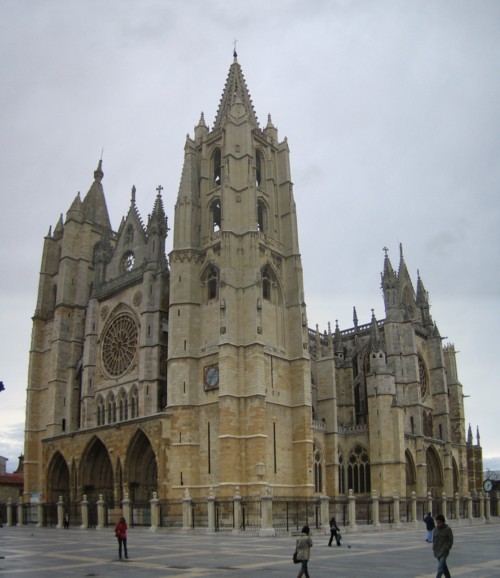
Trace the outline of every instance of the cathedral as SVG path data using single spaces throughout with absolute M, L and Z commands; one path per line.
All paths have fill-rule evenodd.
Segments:
M 167 221 L 159 185 L 146 222 L 137 209 L 135 187 L 118 229 L 112 229 L 104 193 L 102 160 L 98 163 L 91 186 L 82 200 L 79 193 L 44 240 L 37 302 L 33 320 L 27 392 L 24 475 L 24 502 L 38 495 L 44 502 L 95 500 L 101 495 L 110 507 L 118 507 L 125 494 L 133 501 L 147 501 L 155 492 L 161 500 L 180 500 L 188 489 L 190 496 L 247 496 L 299 497 L 356 495 L 411 496 L 465 495 L 481 485 L 482 462 L 480 442 L 466 428 L 462 386 L 458 378 L 454 345 L 445 344 L 430 313 L 428 294 L 419 276 L 414 287 L 400 246 L 399 263 L 393 266 L 386 250 L 381 276 L 386 318 L 359 325 L 355 309 L 352 328 L 311 329 L 308 324 L 288 142 L 280 139 L 269 114 L 264 129 L 259 123 L 235 52 L 213 125 L 209 128 L 202 113 L 192 137 L 188 134 L 173 224 Z M 170 224 L 173 250 L 165 254 Z M 374 296 L 381 281 L 374 278 Z

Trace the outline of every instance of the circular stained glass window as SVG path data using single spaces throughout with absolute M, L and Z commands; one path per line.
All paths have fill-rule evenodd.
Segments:
M 124 272 L 131 272 L 134 267 L 135 261 L 135 257 L 133 252 L 129 251 L 124 254 L 124 255 L 122 259 L 122 268 Z
M 138 337 L 138 332 L 136 324 L 131 316 L 125 312 L 116 317 L 106 331 L 103 339 L 102 352 L 102 359 L 104 367 L 110 376 L 117 377 L 125 373 L 130 367 L 133 361 L 137 347 Z

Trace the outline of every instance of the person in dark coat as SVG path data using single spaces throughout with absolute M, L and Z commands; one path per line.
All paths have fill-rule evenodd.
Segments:
M 330 520 L 329 525 L 330 523 L 330 532 L 331 532 L 329 541 L 328 546 L 331 546 L 334 538 L 335 538 L 337 545 L 337 546 L 341 546 L 340 537 L 340 530 L 336 522 L 336 519 L 334 515 Z
M 115 535 L 118 541 L 119 554 L 119 558 L 122 559 L 122 545 L 125 558 L 128 559 L 127 542 L 127 524 L 125 518 L 121 517 L 119 521 L 115 527 Z
M 312 538 L 311 540 L 309 526 L 305 525 L 302 529 L 302 535 L 297 539 L 296 544 L 297 558 L 301 563 L 301 569 L 298 574 L 297 578 L 302 578 L 303 575 L 306 578 L 310 578 L 308 571 L 308 562 L 310 558 L 310 549 L 313 545 Z
M 443 576 L 446 578 L 451 578 L 449 570 L 447 566 L 447 558 L 453 545 L 453 534 L 451 528 L 445 523 L 445 519 L 443 515 L 440 514 L 436 516 L 436 525 L 433 536 L 433 551 L 434 555 L 438 560 L 438 570 L 435 578 L 440 578 Z
M 433 531 L 435 527 L 434 519 L 433 518 L 431 512 L 428 512 L 426 516 L 424 517 L 424 521 L 426 525 L 427 532 L 427 536 L 425 541 L 429 543 L 432 543 L 433 539 Z

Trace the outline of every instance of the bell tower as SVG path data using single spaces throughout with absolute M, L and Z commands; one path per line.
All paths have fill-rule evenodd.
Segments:
M 173 248 L 170 257 L 171 272 L 169 318 L 168 399 L 167 410 L 170 414 L 172 451 L 169 458 L 169 482 L 173 491 L 189 486 L 191 494 L 198 488 L 214 487 L 219 495 L 234 495 L 238 488 L 242 495 L 261 494 L 268 483 L 274 495 L 309 495 L 313 493 L 311 415 L 311 385 L 306 311 L 303 292 L 303 279 L 287 140 L 280 141 L 270 116 L 264 129 L 260 128 L 239 62 L 235 51 L 212 131 L 206 124 L 203 113 L 195 129 L 194 139 L 186 138 L 184 163 L 175 210 Z

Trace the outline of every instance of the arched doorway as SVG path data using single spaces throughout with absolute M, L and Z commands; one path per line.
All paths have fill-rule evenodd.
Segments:
M 56 503 L 59 501 L 59 497 L 62 496 L 64 502 L 69 504 L 70 498 L 70 482 L 69 469 L 65 459 L 58 450 L 51 459 L 48 470 L 47 485 L 47 501 L 50 503 Z
M 435 449 L 432 446 L 427 449 L 426 455 L 427 473 L 427 491 L 431 493 L 434 498 L 441 497 L 443 490 L 443 476 L 441 464 L 439 457 Z
M 157 491 L 158 479 L 158 473 L 156 457 L 150 442 L 146 435 L 142 430 L 138 430 L 131 441 L 127 454 L 126 463 L 126 467 L 129 491 L 129 496 L 133 503 L 143 502 L 152 498 L 152 494 Z
M 406 465 L 405 469 L 406 477 L 406 496 L 411 497 L 413 491 L 416 491 L 416 470 L 413 458 L 409 450 L 405 450 L 405 461 Z
M 80 468 L 80 476 L 82 489 L 82 493 L 86 495 L 88 500 L 92 502 L 97 502 L 101 493 L 109 509 L 114 507 L 113 475 L 113 471 L 110 458 L 107 450 L 105 446 L 99 438 L 95 437 L 90 442 L 83 456 Z

